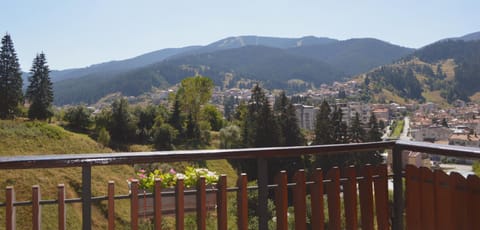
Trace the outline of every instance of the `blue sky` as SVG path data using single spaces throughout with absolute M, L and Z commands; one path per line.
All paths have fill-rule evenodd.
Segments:
M 406 47 L 418 48 L 443 38 L 460 36 L 470 33 L 480 31 L 480 0 L 458 0 L 454 1 L 434 0 L 415 1 L 411 0 L 394 1 L 382 0 L 340 0 L 336 1 L 316 0 L 247 0 L 239 1 L 217 0 L 176 0 L 172 1 L 160 0 L 83 0 L 79 1 L 61 0 L 2 0 L 0 18 L 0 32 L 2 36 L 7 32 L 12 36 L 22 69 L 28 72 L 35 54 L 42 51 L 46 54 L 51 69 L 62 69 L 86 66 L 112 60 L 121 60 L 159 49 L 195 45 L 204 45 L 229 36 L 250 35 L 289 37 L 315 36 L 342 39 L 366 37 L 373 37 Z

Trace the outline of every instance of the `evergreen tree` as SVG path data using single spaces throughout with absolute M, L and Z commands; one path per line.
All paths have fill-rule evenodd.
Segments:
M 176 138 L 178 134 L 178 132 L 174 127 L 167 123 L 163 123 L 159 122 L 161 123 L 157 123 L 153 129 L 154 135 L 154 145 L 157 150 L 172 150 L 174 145 L 174 141 Z
M 6 34 L 2 39 L 1 43 L 0 52 L 0 119 L 10 119 L 14 117 L 18 112 L 18 106 L 23 103 L 23 96 L 22 89 L 23 81 L 21 77 L 21 72 L 20 67 L 13 43 L 9 34 Z
M 270 147 L 278 145 L 278 136 L 277 128 L 273 114 L 268 99 L 262 89 L 257 85 L 253 89 L 251 99 L 249 100 L 248 109 L 247 115 L 245 120 L 246 124 L 246 133 L 244 133 L 245 142 L 248 147 Z
M 331 121 L 333 125 L 333 138 L 332 138 L 335 144 L 349 143 L 348 142 L 348 128 L 346 124 L 343 120 L 343 116 L 342 111 L 340 107 L 336 106 L 334 112 L 333 112 Z
M 376 117 L 374 113 L 372 113 L 369 120 L 368 127 L 367 137 L 366 141 L 372 142 L 377 141 L 381 141 L 383 135 L 379 127 Z
M 279 130 L 279 142 L 278 146 L 299 146 L 305 144 L 305 139 L 298 125 L 295 108 L 286 95 L 284 91 L 282 91 L 277 99 L 276 99 L 274 107 L 274 112 L 278 126 Z M 297 157 L 281 158 L 270 160 L 273 174 L 277 173 L 282 170 L 286 170 L 288 172 L 289 176 L 293 176 L 294 172 L 301 168 L 305 168 L 304 163 L 301 156 Z
M 180 136 L 182 136 L 184 133 L 184 129 L 183 125 L 184 121 L 184 115 L 182 114 L 180 102 L 179 98 L 178 93 L 175 95 L 175 99 L 171 114 L 168 123 L 177 130 Z
M 158 107 L 156 106 L 150 105 L 144 108 L 138 106 L 135 111 L 135 116 L 137 117 L 136 132 L 139 141 L 143 143 L 147 143 L 152 141 L 153 136 L 152 129 L 154 125 L 156 120 L 159 119 L 165 120 L 168 115 L 168 113 L 163 106 Z
M 29 78 L 30 83 L 27 89 L 26 97 L 30 103 L 30 107 L 28 113 L 28 118 L 33 119 L 45 120 L 53 116 L 53 113 L 51 108 L 53 100 L 53 94 L 52 83 L 49 76 L 50 71 L 46 61 L 45 53 L 40 53 L 34 58 L 31 70 L 31 75 Z
M 357 143 L 365 142 L 364 141 L 366 133 L 363 127 L 362 128 L 363 124 L 360 122 L 358 111 L 357 113 L 356 111 L 355 116 L 352 120 L 351 125 L 349 128 L 349 134 L 350 142 Z
M 109 127 L 109 131 L 112 139 L 119 142 L 124 143 L 131 142 L 135 134 L 135 123 L 132 115 L 129 109 L 129 105 L 126 99 L 122 98 L 122 99 L 114 101 L 112 105 L 111 120 Z
M 298 125 L 298 121 L 296 115 L 295 109 L 293 105 L 290 101 L 285 94 L 285 92 L 281 92 L 281 93 L 276 101 L 274 108 L 275 110 L 275 115 L 277 119 L 280 133 L 279 144 L 281 146 L 294 146 L 303 145 L 305 141 L 304 137 Z
M 242 130 L 243 143 L 244 147 L 270 147 L 278 145 L 278 131 L 273 112 L 268 101 L 268 99 L 260 86 L 255 85 L 252 91 L 252 96 L 247 105 L 246 112 L 241 110 L 243 106 L 239 106 L 237 109 L 237 116 L 243 117 Z M 237 160 L 231 161 L 239 171 L 247 172 L 249 178 L 253 179 L 257 178 L 257 167 L 256 160 L 251 159 L 247 160 Z M 273 166 L 268 168 L 271 172 L 279 168 Z M 271 165 L 275 165 L 276 161 L 271 161 Z M 274 175 L 273 173 L 268 175 Z
M 315 137 L 314 144 L 319 145 L 329 144 L 333 144 L 333 129 L 330 117 L 331 110 L 329 104 L 324 100 L 321 105 L 319 111 L 316 116 L 315 133 Z
M 383 139 L 381 139 L 383 134 L 380 129 L 375 115 L 372 113 L 369 120 L 368 127 L 367 135 L 366 141 L 369 142 L 377 141 L 381 141 Z M 382 163 L 383 159 L 379 152 L 377 151 L 374 151 L 370 152 L 366 152 L 358 154 L 357 153 L 356 163 L 359 164 L 373 164 L 373 165 Z

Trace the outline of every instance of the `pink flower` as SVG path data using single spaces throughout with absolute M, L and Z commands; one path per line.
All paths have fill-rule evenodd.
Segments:
M 172 167 L 169 172 L 171 174 L 176 174 L 176 172 Z
M 146 172 L 143 168 L 138 171 L 143 174 L 144 173 Z
M 139 174 L 139 177 L 142 179 L 146 178 L 145 174 L 141 173 L 143 174 Z

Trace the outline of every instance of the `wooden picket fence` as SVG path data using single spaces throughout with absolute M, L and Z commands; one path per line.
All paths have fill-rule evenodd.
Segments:
M 288 229 L 288 205 L 294 205 L 294 222 L 295 229 L 337 229 L 390 229 L 390 218 L 387 182 L 387 169 L 385 165 L 377 166 L 368 166 L 357 168 L 352 166 L 344 169 L 334 168 L 324 175 L 322 170 L 318 169 L 311 173 L 310 181 L 307 181 L 307 174 L 303 169 L 296 172 L 293 179 L 293 183 L 288 183 L 287 172 L 283 171 L 278 174 L 274 185 L 276 212 L 277 229 Z M 248 201 L 247 174 L 242 174 L 239 178 L 236 189 L 237 197 L 237 221 L 238 229 L 244 230 L 248 229 Z M 216 209 L 217 229 L 227 229 L 228 216 L 227 211 L 227 177 L 223 174 L 215 188 L 217 205 Z M 206 229 L 207 212 L 205 179 L 201 177 L 195 191 L 197 199 L 196 203 L 197 229 Z M 185 193 L 183 180 L 179 178 L 175 190 L 175 206 L 176 229 L 184 229 L 185 208 L 184 203 Z M 138 181 L 133 180 L 131 184 L 130 204 L 131 210 L 131 229 L 138 229 L 139 219 L 143 217 L 139 211 L 139 201 L 144 194 L 139 194 Z M 32 187 L 32 229 L 41 229 L 41 195 L 37 185 Z M 15 229 L 15 195 L 12 187 L 8 187 L 6 191 L 6 229 Z M 155 188 L 153 193 L 154 207 L 153 221 L 156 229 L 160 229 L 162 220 L 162 190 L 160 186 L 160 181 L 156 181 Z M 108 229 L 115 229 L 115 184 L 111 181 L 108 185 L 108 193 L 105 199 L 108 200 Z M 65 190 L 63 185 L 58 186 L 58 229 L 66 229 L 66 223 Z M 307 223 L 307 194 L 310 194 L 311 212 L 310 223 Z M 294 201 L 289 203 L 288 195 L 291 191 Z M 328 223 L 325 217 L 328 212 Z M 343 197 L 343 207 L 341 201 Z
M 453 172 L 449 175 L 439 170 L 432 171 L 427 168 L 419 168 L 409 165 L 406 168 L 406 206 L 406 225 L 407 229 L 442 230 L 443 229 L 478 229 L 480 225 L 480 178 L 471 174 L 466 178 L 457 172 Z

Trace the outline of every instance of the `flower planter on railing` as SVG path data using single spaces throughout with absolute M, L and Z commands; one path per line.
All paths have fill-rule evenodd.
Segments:
M 138 216 L 154 216 L 154 198 L 146 195 L 150 192 L 143 190 L 139 190 L 139 195 Z M 161 207 L 162 214 L 165 215 L 175 214 L 176 208 L 175 201 L 174 188 L 167 188 L 162 190 Z M 197 195 L 194 191 L 194 189 L 186 188 L 184 192 L 184 212 L 195 212 L 197 203 Z M 206 206 L 207 210 L 215 210 L 216 206 L 216 192 L 212 190 L 214 186 L 209 186 L 211 187 L 207 187 L 206 198 Z M 172 194 L 165 194 L 164 192 L 168 193 L 172 192 Z
M 182 178 L 185 184 L 184 195 L 184 212 L 194 212 L 196 209 L 197 195 L 194 189 L 200 177 L 204 177 L 207 186 L 205 203 L 207 210 L 214 210 L 216 207 L 216 192 L 214 191 L 214 185 L 218 180 L 218 176 L 216 173 L 204 168 L 197 168 L 187 167 L 184 173 L 178 173 L 172 169 L 168 172 L 163 173 L 158 170 L 146 174 L 145 170 L 141 170 L 136 174 L 138 178 L 131 178 L 133 179 L 137 179 L 139 183 L 138 196 L 139 194 L 138 212 L 139 216 L 153 216 L 154 212 L 154 199 L 152 195 L 147 195 L 153 191 L 154 183 L 155 179 L 159 179 L 162 187 L 162 193 L 161 206 L 162 214 L 174 214 L 176 210 L 175 195 L 175 191 L 174 186 L 176 185 L 177 179 Z M 130 179 L 128 182 L 130 188 Z

